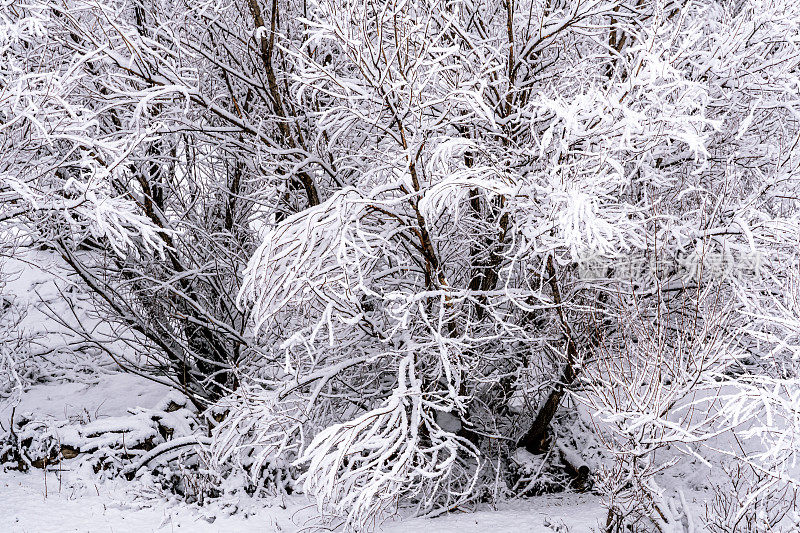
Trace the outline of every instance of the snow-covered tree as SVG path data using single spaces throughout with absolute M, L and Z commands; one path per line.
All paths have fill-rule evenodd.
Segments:
M 372 514 L 409 495 L 424 508 L 481 498 L 481 486 L 506 474 L 507 455 L 518 446 L 535 455 L 548 451 L 559 437 L 555 418 L 568 390 L 589 410 L 611 454 L 620 460 L 622 488 L 614 488 L 611 470 L 601 485 L 614 499 L 611 518 L 626 512 L 621 491 L 634 492 L 647 517 L 663 529 L 669 521 L 654 479 L 654 451 L 675 442 L 692 446 L 742 422 L 718 417 L 686 418 L 698 394 L 715 394 L 726 384 L 793 376 L 797 339 L 785 327 L 796 322 L 787 283 L 797 269 L 797 19 L 793 3 L 724 5 L 712 1 L 666 4 L 606 2 L 319 2 L 311 4 L 304 46 L 291 51 L 302 69 L 295 77 L 296 91 L 318 107 L 319 138 L 342 145 L 340 166 L 353 167 L 345 188 L 271 228 L 250 262 L 241 295 L 252 307 L 257 331 L 284 357 L 283 369 L 268 379 L 286 395 L 305 394 L 309 424 L 322 426 L 297 463 L 307 465 L 304 487 L 353 523 L 365 524 Z M 307 51 L 325 51 L 322 61 Z M 578 445 L 564 436 L 562 447 Z
M 609 529 L 628 522 L 667 531 L 691 515 L 658 486 L 659 458 L 669 448 L 710 463 L 728 455 L 757 473 L 747 495 L 792 487 L 796 444 L 780 436 L 795 425 L 798 342 L 798 193 L 800 72 L 800 8 L 791 0 L 662 0 L 342 0 L 207 2 L 124 0 L 4 3 L 2 122 L 2 217 L 30 239 L 56 249 L 95 296 L 112 332 L 78 330 L 83 340 L 109 352 L 126 368 L 169 383 L 227 416 L 215 429 L 211 462 L 246 468 L 258 482 L 267 463 L 301 469 L 304 489 L 356 528 L 404 501 L 425 510 L 448 509 L 515 490 L 526 494 L 590 476 L 609 500 Z M 732 433 L 755 447 L 724 450 L 719 436 Z M 579 453 L 593 433 L 595 458 Z

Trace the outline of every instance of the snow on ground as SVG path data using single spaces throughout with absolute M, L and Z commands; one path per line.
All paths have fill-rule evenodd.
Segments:
M 400 533 L 409 532 L 432 533 L 586 533 L 602 531 L 601 525 L 605 519 L 605 511 L 596 496 L 584 494 L 560 494 L 528 499 L 522 499 L 498 505 L 497 510 L 480 510 L 476 512 L 451 514 L 432 519 L 418 518 L 399 520 L 384 523 L 380 531 L 384 533 Z
M 261 502 L 263 508 L 254 516 L 239 514 L 229 515 L 222 509 L 211 508 L 203 512 L 197 508 L 168 502 L 138 502 L 121 483 L 105 483 L 80 489 L 59 483 L 58 473 L 39 471 L 28 474 L 10 473 L 0 474 L 0 523 L 3 531 L 12 533 L 125 532 L 129 533 L 183 531 L 194 533 L 229 532 L 299 531 L 311 511 L 307 504 L 305 512 L 300 506 L 284 509 L 274 504 L 268 508 L 269 502 Z
M 30 474 L 6 473 L 0 475 L 0 529 L 10 533 L 127 532 L 131 533 L 184 531 L 194 533 L 302 532 L 307 531 L 316 514 L 316 508 L 301 496 L 290 497 L 283 506 L 280 501 L 250 500 L 242 503 L 240 511 L 231 515 L 229 509 L 212 504 L 203 508 L 171 502 L 137 501 L 133 492 L 124 482 L 96 484 L 80 490 L 59 482 L 58 473 L 38 470 Z M 392 519 L 385 522 L 377 531 L 381 533 L 554 533 L 580 533 L 599 532 L 604 511 L 596 498 L 588 495 L 568 494 L 511 502 L 499 506 L 497 510 L 483 510 L 472 513 L 457 513 L 431 519 L 427 518 Z
M 26 391 L 21 397 L 16 409 L 17 414 L 33 413 L 39 418 L 46 417 L 68 420 L 75 418 L 93 420 L 115 416 L 124 416 L 130 407 L 141 407 L 152 408 L 167 394 L 168 388 L 136 375 L 119 373 L 98 376 L 95 384 L 70 382 L 43 384 L 39 384 Z M 0 403 L 0 420 L 9 418 L 10 406 Z

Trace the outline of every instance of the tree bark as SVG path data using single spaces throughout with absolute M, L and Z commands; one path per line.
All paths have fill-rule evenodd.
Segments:
M 562 330 L 566 343 L 566 361 L 557 380 L 548 396 L 542 405 L 532 425 L 518 442 L 517 446 L 522 447 L 531 453 L 536 454 L 544 453 L 549 446 L 549 432 L 552 421 L 568 388 L 576 377 L 576 363 L 579 359 L 579 353 L 573 337 L 572 331 L 566 319 L 563 309 L 563 304 L 552 256 L 548 256 L 546 268 L 554 303 L 554 307 L 558 315 Z

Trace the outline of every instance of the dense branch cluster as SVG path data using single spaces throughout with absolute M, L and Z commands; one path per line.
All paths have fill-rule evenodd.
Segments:
M 795 489 L 789 468 L 797 459 L 798 402 L 797 361 L 800 351 L 798 166 L 800 153 L 800 3 L 790 0 L 312 0 L 304 1 L 0 0 L 0 222 L 16 244 L 54 250 L 91 293 L 108 330 L 74 326 L 75 346 L 99 347 L 125 369 L 172 385 L 200 407 L 222 414 L 212 428 L 211 463 L 244 469 L 257 483 L 266 463 L 293 462 L 305 490 L 355 528 L 404 502 L 428 511 L 501 496 L 516 487 L 527 493 L 552 489 L 554 463 L 582 479 L 584 466 L 609 501 L 609 531 L 628 522 L 669 532 L 685 518 L 658 484 L 656 454 L 672 448 L 708 463 L 730 457 L 754 476 L 734 480 L 745 495 Z M 735 529 L 744 514 L 718 512 L 714 519 Z M 733 431 L 741 447 L 727 450 L 718 438 Z M 580 458 L 590 433 L 598 454 Z M 753 522 L 785 519 L 755 512 Z

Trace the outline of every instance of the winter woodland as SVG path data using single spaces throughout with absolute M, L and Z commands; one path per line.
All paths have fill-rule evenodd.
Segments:
M 447 514 L 536 504 L 558 494 L 589 495 L 602 509 L 590 530 L 601 532 L 791 532 L 800 525 L 800 1 L 782 0 L 0 0 L 0 479 L 46 479 L 51 470 L 89 487 L 120 482 L 145 502 L 171 501 L 198 512 L 245 497 L 261 506 L 301 496 L 314 504 L 312 527 L 371 532 L 389 517 L 426 516 L 432 532 Z M 117 415 L 45 413 L 32 400 L 41 389 L 95 391 L 96 406 L 145 387 L 161 392 L 147 406 L 129 399 Z M 548 522 L 541 531 L 584 531 Z

